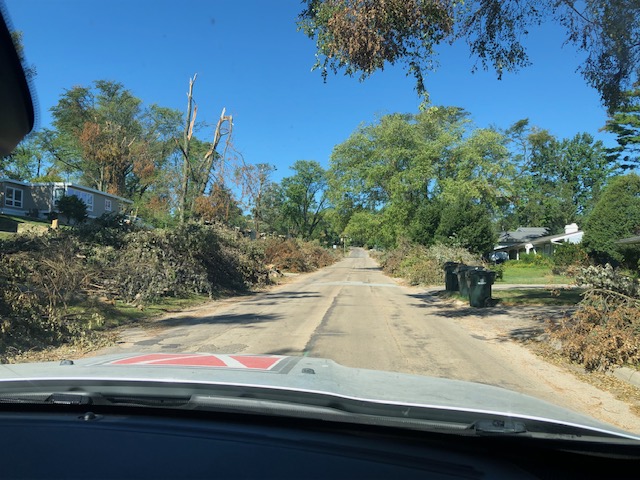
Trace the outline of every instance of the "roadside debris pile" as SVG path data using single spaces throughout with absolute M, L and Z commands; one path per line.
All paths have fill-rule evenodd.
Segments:
M 401 240 L 396 248 L 384 254 L 380 259 L 380 263 L 385 273 L 397 277 L 405 278 L 412 285 L 439 285 L 444 283 L 443 267 L 446 262 L 453 260 L 460 263 L 473 264 L 478 264 L 482 261 L 462 247 L 452 247 L 439 244 L 428 247 Z
M 122 302 L 142 308 L 145 304 L 161 302 L 164 297 L 186 298 L 196 295 L 209 295 L 238 292 L 271 283 L 270 269 L 308 271 L 333 263 L 338 257 L 318 246 L 292 240 L 252 241 L 223 226 L 190 223 L 171 229 L 141 230 L 124 223 L 114 216 L 69 229 L 51 231 L 43 235 L 18 235 L 12 239 L 0 241 L 0 361 L 9 350 L 17 352 L 54 346 L 89 337 L 104 325 L 103 311 Z
M 559 340 L 561 351 L 573 361 L 580 363 L 588 370 L 607 370 L 613 367 L 627 365 L 636 366 L 640 364 L 640 291 L 638 280 L 627 275 L 607 264 L 604 268 L 594 266 L 583 268 L 577 278 L 577 283 L 588 287 L 574 315 L 563 319 L 560 323 L 550 328 L 550 336 L 552 340 Z
M 275 270 L 280 271 L 284 270 L 295 273 L 309 272 L 329 265 L 333 263 L 339 258 L 338 254 L 310 242 L 305 242 L 295 239 L 268 238 L 263 241 L 265 262 L 271 265 Z

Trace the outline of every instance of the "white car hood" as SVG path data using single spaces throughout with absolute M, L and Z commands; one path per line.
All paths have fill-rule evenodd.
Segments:
M 182 354 L 152 353 L 130 353 L 59 362 L 0 365 L 0 393 L 23 391 L 26 387 L 33 391 L 55 383 L 58 392 L 62 386 L 68 391 L 78 391 L 79 385 L 150 384 L 158 385 L 212 387 L 237 387 L 277 391 L 314 393 L 373 403 L 426 408 L 439 412 L 439 418 L 446 419 L 448 413 L 489 414 L 497 417 L 548 421 L 556 424 L 585 427 L 598 432 L 607 432 L 622 435 L 626 438 L 640 440 L 640 436 L 634 435 L 598 421 L 529 396 L 489 385 L 431 377 L 344 367 L 331 360 L 305 357 L 266 355 L 186 353 Z

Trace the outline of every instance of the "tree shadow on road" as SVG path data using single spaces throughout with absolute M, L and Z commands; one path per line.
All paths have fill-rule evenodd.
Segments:
M 276 320 L 281 317 L 280 315 L 266 314 L 256 314 L 252 313 L 246 314 L 222 314 L 197 317 L 195 316 L 185 316 L 166 318 L 155 321 L 154 326 L 171 327 L 201 325 L 243 325 L 250 326 L 254 324 L 259 324 Z
M 289 348 L 285 347 L 265 352 L 264 353 L 264 354 L 269 355 L 274 355 L 295 356 L 302 356 L 302 353 L 297 349 L 293 347 Z
M 409 297 L 414 298 L 420 301 L 421 303 L 413 305 L 419 308 L 426 308 L 434 305 L 438 303 L 441 304 L 445 304 L 441 298 L 436 294 L 439 292 L 426 292 L 428 293 L 412 294 L 408 294 Z
M 437 295 L 425 293 L 423 294 L 411 294 L 410 296 L 421 302 L 413 305 L 426 310 L 424 314 L 451 319 L 466 319 L 477 320 L 477 326 L 487 325 L 487 333 L 493 330 L 494 334 L 482 335 L 471 335 L 475 338 L 482 340 L 504 342 L 508 341 L 527 342 L 533 340 L 538 340 L 540 336 L 545 334 L 549 328 L 564 318 L 571 315 L 576 307 L 535 305 L 521 306 L 503 306 L 499 304 L 483 308 L 478 308 L 462 304 L 458 301 L 445 300 Z M 502 331 L 495 335 L 496 327 Z
M 317 292 L 284 291 L 286 292 L 283 292 L 268 293 L 260 296 L 253 301 L 250 301 L 251 305 L 263 306 L 274 305 L 284 302 L 283 301 L 304 299 L 313 298 L 319 298 L 322 296 Z

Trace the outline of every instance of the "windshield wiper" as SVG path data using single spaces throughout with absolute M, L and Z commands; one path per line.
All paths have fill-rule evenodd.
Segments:
M 92 396 L 82 393 L 37 393 L 5 394 L 0 397 L 0 405 L 4 404 L 45 405 L 66 405 L 75 406 L 92 405 L 94 402 Z

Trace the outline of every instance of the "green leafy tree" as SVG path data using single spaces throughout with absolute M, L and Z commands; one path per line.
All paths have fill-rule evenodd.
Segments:
M 621 163 L 623 168 L 629 169 L 637 167 L 639 162 L 640 146 L 640 84 L 636 84 L 634 89 L 624 92 L 623 104 L 609 117 L 604 128 L 607 131 L 616 135 L 618 146 L 610 150 L 611 155 Z
M 565 225 L 574 222 L 580 223 L 582 219 L 593 207 L 608 177 L 616 172 L 617 164 L 610 159 L 602 142 L 594 140 L 591 135 L 584 133 L 577 134 L 573 138 L 559 140 L 547 131 L 530 126 L 528 120 L 526 119 L 517 122 L 505 132 L 512 150 L 513 180 L 510 185 L 509 203 L 502 209 L 500 223 L 502 229 L 506 230 L 520 226 L 536 226 L 547 227 L 551 233 L 561 232 Z
M 37 133 L 31 133 L 21 141 L 11 153 L 4 157 L 0 158 L 0 177 L 8 177 L 16 180 L 25 181 L 30 181 L 34 178 L 41 176 L 44 171 L 46 160 L 46 154 L 42 147 Z
M 375 123 L 360 127 L 343 143 L 335 147 L 331 159 L 330 181 L 332 202 L 347 220 L 349 211 L 363 210 L 380 213 L 382 236 L 393 244 L 398 238 L 407 237 L 424 244 L 432 244 L 434 228 L 429 229 L 430 224 L 421 226 L 419 216 L 424 215 L 433 201 L 443 195 L 447 196 L 446 201 L 461 194 L 474 198 L 481 198 L 489 212 L 495 210 L 506 201 L 513 176 L 505 136 L 493 129 L 472 129 L 467 112 L 457 107 L 432 107 L 415 115 L 397 114 L 383 116 Z
M 602 141 L 595 141 L 592 135 L 585 133 L 580 133 L 569 139 L 562 140 L 560 147 L 560 156 L 556 165 L 545 165 L 549 171 L 541 170 L 548 175 L 548 178 L 566 186 L 568 197 L 575 209 L 579 218 L 587 214 L 594 206 L 608 178 L 619 171 L 617 163 L 607 156 L 607 151 Z
M 288 235 L 290 232 L 290 224 L 285 216 L 284 210 L 285 196 L 282 186 L 276 182 L 272 182 L 266 188 L 263 194 L 261 202 L 261 219 L 264 226 L 263 228 L 266 233 L 282 235 Z
M 136 154 L 136 143 L 142 134 L 141 119 L 142 114 L 141 101 L 137 98 L 120 83 L 101 80 L 94 83 L 94 88 L 77 86 L 65 91 L 57 105 L 51 109 L 54 120 L 56 140 L 66 148 L 57 154 L 64 157 L 63 162 L 73 171 L 80 173 L 84 184 L 99 190 L 119 195 L 126 195 L 126 177 L 133 171 Z
M 386 246 L 387 242 L 383 235 L 381 230 L 382 222 L 382 217 L 380 214 L 364 210 L 353 213 L 347 225 L 342 234 L 342 238 L 348 238 L 350 244 L 360 246 L 366 246 L 370 247 L 377 246 Z
M 290 224 L 294 233 L 304 239 L 313 238 L 315 232 L 322 219 L 323 214 L 328 205 L 327 196 L 327 174 L 317 161 L 298 160 L 291 168 L 295 171 L 295 175 L 283 179 L 281 184 L 284 197 L 283 214 L 285 218 Z
M 600 263 L 612 262 L 617 263 L 624 263 L 628 266 L 635 268 L 637 264 L 639 250 L 635 247 L 624 248 L 615 242 L 623 238 L 640 234 L 640 176 L 634 173 L 612 178 L 601 194 L 600 198 L 584 222 L 584 229 L 585 233 L 583 243 L 590 256 Z
M 265 163 L 256 164 L 256 165 L 244 163 L 235 170 L 235 183 L 240 186 L 242 192 L 241 196 L 243 200 L 244 207 L 250 210 L 253 218 L 253 228 L 255 233 L 259 238 L 264 222 L 264 198 L 265 192 L 269 189 L 271 182 L 271 175 L 276 170 L 275 166 Z
M 467 113 L 457 107 L 433 107 L 416 115 L 406 114 L 395 114 L 383 116 L 375 123 L 359 127 L 346 141 L 335 147 L 331 157 L 331 200 L 339 211 L 367 210 L 371 212 L 381 212 L 381 227 L 383 236 L 394 242 L 396 238 L 406 236 L 408 227 L 417 207 L 437 194 L 439 189 L 438 177 L 448 174 L 448 169 L 456 164 L 450 159 L 452 150 L 462 141 L 467 121 Z
M 435 237 L 442 215 L 443 203 L 438 198 L 421 204 L 417 210 L 410 227 L 409 234 L 410 240 L 414 242 L 425 246 L 429 246 L 435 243 Z
M 494 231 L 490 215 L 486 207 L 478 202 L 461 196 L 443 208 L 439 225 L 435 233 L 435 239 L 445 245 L 462 247 L 473 253 L 480 255 L 485 254 L 493 249 L 498 238 Z
M 303 0 L 306 5 L 299 17 L 298 26 L 305 34 L 316 42 L 316 66 L 326 80 L 328 72 L 344 71 L 348 75 L 359 74 L 362 80 L 387 65 L 404 64 L 408 74 L 415 76 L 417 93 L 425 95 L 424 75 L 435 68 L 436 47 L 442 43 L 462 40 L 467 42 L 471 53 L 485 69 L 494 68 L 499 79 L 505 71 L 515 71 L 530 64 L 523 40 L 529 29 L 546 21 L 555 22 L 564 28 L 567 42 L 587 54 L 579 69 L 587 83 L 599 92 L 605 105 L 612 111 L 620 104 L 623 92 L 637 79 L 640 66 L 640 11 L 636 0 L 528 0 L 518 1 L 474 0 L 467 2 L 446 2 L 434 0 Z
M 181 113 L 155 105 L 145 109 L 141 101 L 120 83 L 111 81 L 99 80 L 90 87 L 77 86 L 65 91 L 57 104 L 52 109 L 54 130 L 43 130 L 42 140 L 55 164 L 61 170 L 75 176 L 85 185 L 114 194 L 132 198 L 141 197 L 158 179 L 158 174 L 167 164 L 176 151 L 175 138 L 179 133 Z

